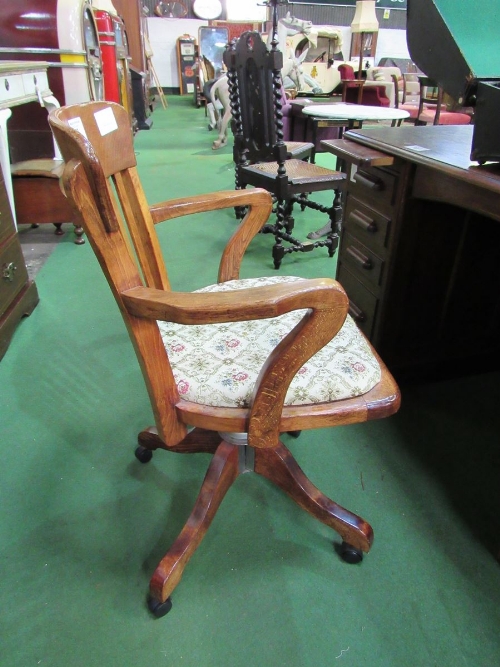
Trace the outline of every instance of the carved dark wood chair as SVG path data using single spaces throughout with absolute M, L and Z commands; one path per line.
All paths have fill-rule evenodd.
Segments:
M 281 71 L 283 59 L 281 52 L 277 50 L 277 41 L 273 40 L 270 51 L 257 32 L 246 32 L 228 46 L 224 54 L 224 60 L 227 70 L 232 114 L 233 118 L 235 175 L 237 190 L 251 186 L 264 188 L 276 198 L 276 221 L 265 225 L 262 232 L 274 234 L 275 242 L 272 251 L 275 269 L 279 268 L 285 253 L 310 251 L 317 247 L 326 247 L 332 257 L 338 245 L 338 226 L 341 214 L 340 193 L 346 174 L 297 159 L 293 159 L 283 140 L 283 102 L 281 94 Z M 294 220 L 292 213 L 294 203 L 326 213 L 329 220 L 326 237 L 316 241 L 300 241 L 292 235 Z M 324 206 L 308 198 L 309 193 L 332 190 L 332 206 Z
M 202 539 L 226 493 L 239 474 L 251 470 L 273 481 L 307 512 L 338 532 L 343 539 L 342 556 L 349 562 L 358 562 L 371 545 L 373 536 L 370 525 L 323 495 L 307 478 L 280 439 L 280 433 L 361 422 L 390 415 L 399 408 L 399 392 L 393 378 L 347 314 L 348 300 L 341 286 L 332 279 L 305 280 L 286 276 L 239 280 L 239 267 L 246 248 L 268 219 L 272 205 L 270 194 L 261 189 L 219 192 L 148 205 L 138 177 L 128 114 L 122 106 L 105 102 L 93 102 L 55 109 L 48 118 L 66 163 L 63 186 L 95 252 L 117 302 L 137 355 L 152 405 L 156 425 L 140 433 L 136 457 L 146 463 L 157 448 L 180 453 L 210 452 L 214 454 L 191 516 L 151 578 L 149 606 L 154 615 L 163 616 L 171 607 L 170 595 L 182 577 L 185 566 Z M 226 246 L 219 267 L 218 282 L 193 293 L 172 291 L 154 225 L 164 221 L 175 229 L 181 216 L 245 205 L 248 211 Z

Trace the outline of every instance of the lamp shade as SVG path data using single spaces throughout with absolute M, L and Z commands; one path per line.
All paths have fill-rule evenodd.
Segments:
M 355 14 L 351 26 L 351 30 L 353 33 L 374 32 L 378 32 L 379 24 L 376 15 L 375 6 L 376 8 L 376 0 L 357 0 Z

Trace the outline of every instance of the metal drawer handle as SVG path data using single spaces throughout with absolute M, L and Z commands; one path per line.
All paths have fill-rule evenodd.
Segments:
M 349 214 L 349 219 L 363 230 L 363 231 L 374 234 L 378 232 L 378 227 L 376 222 L 374 219 L 370 218 L 359 211 L 355 210 Z
M 355 304 L 351 301 L 350 302 L 348 311 L 351 317 L 357 322 L 363 322 L 366 320 L 366 316 L 364 312 Z
M 7 280 L 11 282 L 14 280 L 14 274 L 17 269 L 17 266 L 13 263 L 15 262 L 11 262 L 3 265 L 2 275 L 3 279 Z
M 354 182 L 358 184 L 371 190 L 378 191 L 382 191 L 384 188 L 384 182 L 380 179 L 376 178 L 365 172 L 358 170 L 353 177 Z
M 371 259 L 356 248 L 350 245 L 345 252 L 350 255 L 354 260 L 358 264 L 365 270 L 371 270 L 373 267 L 373 263 Z

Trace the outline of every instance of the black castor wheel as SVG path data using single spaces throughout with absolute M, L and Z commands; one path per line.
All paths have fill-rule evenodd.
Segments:
M 363 554 L 362 551 L 347 543 L 343 542 L 340 549 L 340 553 L 341 557 L 346 563 L 353 564 L 357 564 L 361 562 L 363 558 Z
M 153 454 L 152 450 L 146 448 L 142 446 L 138 446 L 135 451 L 135 457 L 142 463 L 148 463 L 152 458 Z
M 160 618 L 168 614 L 172 607 L 172 602 L 169 596 L 163 603 L 157 600 L 150 597 L 148 600 L 148 607 L 151 612 L 156 618 Z

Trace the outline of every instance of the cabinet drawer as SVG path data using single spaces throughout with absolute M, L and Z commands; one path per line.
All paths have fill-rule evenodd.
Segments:
M 10 235 L 14 234 L 15 228 L 11 213 L 10 204 L 5 187 L 3 186 L 3 182 L 0 182 L 0 249 L 2 243 L 4 243 Z
M 365 283 L 370 283 L 374 288 L 378 288 L 381 282 L 384 262 L 381 258 L 351 235 L 347 233 L 342 236 L 341 253 L 341 260 L 358 279 Z
M 19 240 L 16 235 L 0 250 L 0 316 L 5 312 L 12 301 L 23 286 L 28 280 L 28 276 Z
M 378 210 L 382 212 L 390 212 L 396 201 L 396 197 L 398 178 L 397 173 L 380 168 L 359 168 L 351 174 L 348 186 L 348 191 L 360 200 L 364 202 L 368 202 Z
M 370 339 L 373 333 L 378 302 L 377 298 L 368 290 L 362 284 L 343 264 L 339 264 L 337 274 L 337 279 L 344 288 L 349 298 L 349 313 L 356 323 L 366 336 Z
M 361 241 L 364 245 L 383 254 L 387 243 L 390 219 L 364 205 L 352 196 L 348 196 L 343 223 L 344 230 Z
M 38 90 L 41 92 L 49 89 L 47 74 L 48 73 L 41 71 L 33 73 L 27 73 L 22 75 L 23 80 L 23 84 L 25 95 L 36 95 Z
M 22 76 L 12 75 L 14 76 L 0 76 L 0 100 L 3 101 L 15 100 L 24 97 L 24 88 Z

